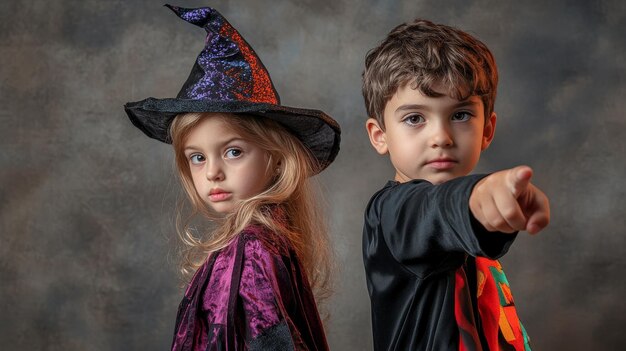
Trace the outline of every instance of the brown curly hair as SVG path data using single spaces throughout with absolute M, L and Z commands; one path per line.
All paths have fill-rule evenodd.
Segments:
M 486 119 L 493 112 L 498 80 L 498 73 L 494 57 L 486 45 L 468 33 L 452 27 L 420 19 L 399 25 L 390 32 L 380 45 L 370 50 L 366 55 L 365 66 L 362 76 L 362 91 L 368 116 L 375 119 L 384 130 L 383 112 L 386 105 L 398 88 L 410 83 L 413 89 L 417 89 L 425 95 L 431 97 L 437 97 L 443 95 L 434 88 L 443 88 L 444 93 L 458 100 L 463 100 L 475 95 L 480 96 L 483 101 Z

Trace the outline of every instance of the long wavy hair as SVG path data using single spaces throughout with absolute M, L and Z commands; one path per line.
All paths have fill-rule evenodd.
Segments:
M 331 291 L 330 271 L 333 265 L 332 252 L 329 245 L 327 224 L 324 219 L 319 192 L 312 189 L 315 185 L 311 177 L 319 166 L 307 148 L 292 134 L 279 124 L 269 119 L 250 115 L 242 115 L 215 113 L 189 113 L 178 115 L 170 125 L 170 135 L 175 154 L 177 171 L 191 207 L 188 215 L 183 215 L 183 206 L 179 206 L 177 221 L 178 233 L 183 243 L 181 271 L 187 279 L 191 276 L 209 255 L 225 247 L 249 224 L 261 224 L 289 241 L 307 274 L 310 283 L 317 298 L 321 300 L 329 296 Z M 225 215 L 218 215 L 204 202 L 195 189 L 189 166 L 189 162 L 184 153 L 184 145 L 190 133 L 204 118 L 222 118 L 232 130 L 245 140 L 253 143 L 267 152 L 269 158 L 268 165 L 280 164 L 279 172 L 266 190 L 248 199 L 240 201 L 233 212 Z M 192 222 L 199 217 L 211 220 L 217 226 L 212 230 L 202 233 L 195 230 Z

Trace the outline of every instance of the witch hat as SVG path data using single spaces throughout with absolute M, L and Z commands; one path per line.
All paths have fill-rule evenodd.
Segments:
M 281 105 L 279 96 L 264 65 L 252 48 L 232 25 L 216 10 L 208 7 L 191 9 L 165 5 L 178 15 L 181 19 L 205 29 L 207 33 L 204 49 L 199 54 L 189 76 L 183 85 L 176 98 L 148 98 L 140 101 L 125 103 L 124 108 L 132 123 L 150 137 L 170 144 L 169 127 L 172 121 L 178 114 L 192 112 L 209 112 L 247 114 L 271 119 L 279 123 L 292 133 L 308 148 L 319 163 L 318 172 L 327 167 L 335 158 L 339 150 L 340 138 L 340 128 L 338 122 L 320 110 L 296 108 Z

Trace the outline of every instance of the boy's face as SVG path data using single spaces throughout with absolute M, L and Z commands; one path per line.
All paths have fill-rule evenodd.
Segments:
M 418 179 L 425 179 L 434 184 L 439 184 L 454 178 L 469 174 L 477 164 L 481 151 L 488 147 L 494 135 L 496 119 L 495 112 L 485 120 L 483 101 L 477 96 L 472 96 L 462 102 L 444 94 L 440 97 L 429 97 L 414 89 L 408 84 L 399 88 L 386 105 L 384 112 L 384 130 L 375 119 L 368 119 L 366 126 L 372 144 L 379 154 L 389 153 L 391 161 L 396 171 L 395 180 L 402 182 Z

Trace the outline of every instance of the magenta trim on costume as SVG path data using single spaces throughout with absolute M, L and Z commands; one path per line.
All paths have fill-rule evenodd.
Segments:
M 269 330 L 281 325 L 288 326 L 293 334 L 288 340 L 299 345 L 304 345 L 296 326 L 285 306 L 292 306 L 295 302 L 292 289 L 300 284 L 290 278 L 291 272 L 284 264 L 282 257 L 289 257 L 288 242 L 257 226 L 249 226 L 226 247 L 212 255 L 198 270 L 192 279 L 180 307 L 172 350 L 248 349 L 248 344 L 261 337 L 266 337 Z M 313 320 L 318 321 L 314 301 L 310 301 L 313 305 L 308 307 L 314 311 Z M 232 296 L 234 284 L 238 284 L 238 289 Z M 235 335 L 229 336 L 229 330 L 233 330 Z M 298 314 L 298 319 L 305 316 Z
M 251 333 L 251 338 L 255 338 L 264 331 L 280 322 L 280 314 L 275 295 L 274 288 L 271 283 L 275 278 L 268 276 L 268 272 L 264 270 L 264 267 L 273 267 L 273 261 L 267 250 L 264 249 L 259 241 L 247 241 L 245 245 L 245 257 L 239 292 L 242 300 L 246 318 L 246 323 Z

